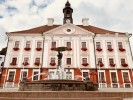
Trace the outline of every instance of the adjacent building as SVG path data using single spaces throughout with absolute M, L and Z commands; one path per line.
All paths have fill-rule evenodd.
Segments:
M 13 32 L 7 32 L 9 38 L 6 57 L 4 67 L 2 73 L 2 78 L 1 82 L 3 85 L 3 87 L 18 87 L 20 82 L 22 78 L 27 77 L 28 81 L 40 80 L 49 79 L 54 79 L 57 68 L 58 61 L 57 57 L 57 53 L 54 48 L 63 46 L 67 47 L 67 50 L 63 52 L 62 65 L 65 69 L 66 79 L 75 80 L 84 80 L 85 77 L 89 77 L 91 81 L 99 84 L 99 87 L 126 88 L 131 88 L 133 84 L 133 62 L 132 58 L 129 38 L 132 36 L 128 33 L 111 31 L 93 26 L 89 24 L 89 18 L 83 18 L 82 25 L 74 25 L 72 16 L 73 10 L 71 7 L 71 4 L 67 1 L 63 10 L 64 17 L 62 25 L 54 25 L 54 18 L 48 18 L 48 22 L 47 25 L 37 27 L 31 29 Z M 40 75 L 39 73 L 45 73 Z

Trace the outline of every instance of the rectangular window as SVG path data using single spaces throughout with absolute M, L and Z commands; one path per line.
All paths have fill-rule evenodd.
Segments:
M 109 58 L 109 64 L 114 64 L 114 59 L 113 58 Z
M 16 64 L 17 60 L 17 58 L 15 57 L 13 58 L 12 59 L 12 63 L 15 64 Z
M 19 48 L 19 41 L 15 41 L 15 48 Z
M 112 83 L 117 83 L 117 81 L 116 72 L 111 72 L 111 75 Z
M 41 48 L 42 42 L 37 42 L 37 48 Z
M 96 47 L 97 49 L 101 49 L 101 45 L 100 42 L 96 42 Z
M 112 49 L 112 47 L 111 42 L 107 42 L 107 47 L 108 49 Z
M 71 48 L 71 42 L 67 42 L 66 45 L 67 43 L 67 48 Z
M 89 76 L 88 72 L 83 72 L 83 77 L 85 78 L 89 77 Z
M 103 83 L 105 82 L 105 79 L 104 72 L 99 72 L 99 81 Z
M 86 48 L 86 42 L 82 42 L 82 48 Z
M 34 71 L 33 76 L 34 74 L 33 79 L 34 80 L 38 80 L 39 76 L 38 74 L 40 73 L 38 71 Z
M 71 65 L 71 58 L 67 58 L 67 65 Z
M 85 64 L 87 63 L 87 58 L 82 58 L 82 63 Z
M 52 42 L 51 47 L 52 48 L 56 48 L 56 42 Z
M 14 77 L 15 73 L 14 71 L 10 71 L 9 74 L 8 80 L 9 82 L 13 82 L 14 81 Z
M 26 56 L 24 59 L 24 62 L 28 62 L 29 60 L 28 56 L 27 58 Z
M 98 63 L 102 63 L 102 58 L 98 58 L 97 61 Z
M 129 81 L 129 77 L 128 72 L 123 72 L 123 78 L 125 83 L 128 83 Z
M 121 59 L 121 64 L 125 64 L 126 63 L 124 58 Z
M 26 48 L 30 48 L 30 41 L 27 41 L 26 44 Z
M 36 63 L 40 63 L 40 58 L 36 58 L 35 61 Z
M 122 43 L 123 42 L 118 42 L 118 47 L 119 49 L 123 48 Z
M 27 71 L 22 71 L 21 74 L 21 78 L 22 80 L 26 78 L 27 78 L 28 74 Z
M 72 78 L 72 73 L 70 72 L 66 72 L 66 79 L 71 80 Z
M 51 58 L 51 63 L 55 63 L 55 58 Z

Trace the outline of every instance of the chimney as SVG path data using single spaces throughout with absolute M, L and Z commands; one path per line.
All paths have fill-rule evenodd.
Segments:
M 88 18 L 83 18 L 82 20 L 83 26 L 89 26 L 88 20 L 90 19 Z
M 47 26 L 53 26 L 54 19 L 53 18 L 49 18 L 47 19 L 48 21 Z

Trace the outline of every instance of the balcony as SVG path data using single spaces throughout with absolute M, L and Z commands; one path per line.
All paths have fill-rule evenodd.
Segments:
M 15 66 L 17 65 L 16 62 L 12 62 L 11 64 L 10 62 L 10 65 Z
M 72 50 L 72 48 L 68 48 L 65 50 L 70 51 Z
M 115 67 L 115 64 L 111 63 L 110 65 L 111 67 Z
M 87 48 L 81 48 L 82 51 L 87 51 Z
M 124 48 L 119 48 L 119 51 L 123 52 L 126 51 Z
M 30 64 L 27 62 L 23 62 L 24 67 L 25 66 L 28 66 Z
M 108 48 L 108 51 L 112 52 L 114 50 L 112 48 Z
M 39 66 L 41 64 L 39 62 L 35 62 L 34 64 L 35 66 Z
M 41 51 L 43 49 L 41 48 L 36 48 L 36 51 Z
M 103 50 L 100 48 L 95 49 L 99 52 L 101 52 Z
M 90 64 L 86 63 L 81 64 L 84 66 L 88 66 Z
M 120 65 L 124 66 L 122 67 L 127 67 L 129 65 L 125 63 Z
M 55 61 L 54 64 L 52 61 L 50 64 L 51 66 L 55 66 L 56 65 Z
M 30 51 L 32 49 L 29 47 L 25 47 L 24 50 L 26 51 Z
M 18 51 L 20 49 L 16 47 L 13 48 L 14 51 Z

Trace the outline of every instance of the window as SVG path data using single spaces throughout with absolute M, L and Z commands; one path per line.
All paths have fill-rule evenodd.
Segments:
M 56 42 L 52 42 L 51 47 L 52 48 L 56 48 Z
M 34 74 L 33 79 L 34 80 L 38 80 L 39 76 L 38 74 L 40 73 L 38 71 L 34 71 L 33 76 Z
M 40 58 L 36 58 L 35 61 L 36 63 L 40 63 Z
M 71 58 L 67 58 L 67 65 L 71 65 Z
M 17 60 L 17 58 L 15 57 L 13 58 L 12 59 L 12 63 L 16 64 Z
M 82 58 L 82 63 L 85 64 L 87 63 L 87 58 Z
M 123 77 L 124 83 L 130 83 L 129 78 L 128 72 L 123 72 Z
M 82 48 L 86 48 L 86 42 L 82 42 Z
M 97 59 L 98 63 L 102 63 L 102 58 L 99 58 Z
M 51 63 L 55 63 L 55 58 L 51 58 Z
M 67 42 L 66 45 L 67 43 L 67 48 L 71 48 L 71 42 Z
M 14 77 L 15 73 L 14 71 L 10 71 L 9 73 L 8 82 L 13 82 L 14 81 Z
M 111 72 L 111 75 L 112 83 L 117 83 L 117 81 L 116 72 Z
M 21 80 L 27 79 L 27 75 L 28 77 L 27 72 L 28 71 L 22 71 L 21 74 Z
M 113 58 L 109 58 L 109 64 L 114 64 L 114 59 Z
M 105 79 L 104 72 L 99 72 L 99 81 L 103 83 L 105 83 Z
M 112 49 L 112 47 L 111 42 L 107 42 L 107 47 L 108 49 Z
M 118 42 L 118 47 L 119 49 L 123 48 L 122 43 L 123 42 Z
M 29 58 L 27 57 L 24 58 L 24 63 L 28 62 Z
M 26 48 L 30 48 L 30 41 L 27 41 L 26 44 Z
M 49 73 L 49 79 L 54 79 L 54 71 L 47 72 Z M 55 73 L 58 74 L 59 74 L 59 72 Z
M 72 72 L 66 72 L 66 79 L 71 80 L 72 78 Z
M 89 76 L 88 72 L 83 72 L 83 78 L 88 78 Z
M 125 59 L 123 57 L 121 60 L 121 64 L 125 64 Z
M 42 42 L 37 42 L 37 48 L 41 48 Z
M 19 41 L 15 41 L 15 48 L 19 48 Z
M 100 42 L 96 42 L 96 47 L 97 49 L 101 49 L 101 45 Z

